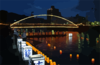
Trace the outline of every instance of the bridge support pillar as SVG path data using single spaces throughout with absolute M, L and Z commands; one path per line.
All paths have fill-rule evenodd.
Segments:
M 52 30 L 52 35 L 54 35 L 54 30 Z

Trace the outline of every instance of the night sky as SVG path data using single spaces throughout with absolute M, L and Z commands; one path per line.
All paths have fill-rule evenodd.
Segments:
M 34 15 L 43 14 L 47 14 L 47 11 L 52 5 L 56 7 L 55 8 L 59 9 L 59 12 L 60 10 L 62 16 L 65 17 L 69 17 L 73 16 L 72 17 L 76 16 L 76 14 L 80 14 L 78 15 L 86 17 L 87 16 L 88 16 L 88 20 L 91 21 L 100 21 L 99 17 L 100 13 L 99 14 L 100 9 L 100 5 L 99 4 L 100 0 L 0 0 L 0 10 L 7 10 L 5 11 L 16 13 L 22 15 L 30 16 L 32 11 L 34 11 Z

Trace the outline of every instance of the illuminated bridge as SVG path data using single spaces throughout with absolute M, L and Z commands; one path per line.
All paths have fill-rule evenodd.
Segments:
M 59 16 L 53 15 L 42 14 L 40 15 L 36 15 L 27 17 L 18 21 L 17 21 L 10 25 L 11 28 L 78 28 L 78 25 L 73 23 L 74 22 L 70 21 L 67 19 Z M 57 24 L 43 23 L 19 23 L 21 22 L 34 17 L 38 17 L 36 16 L 51 16 L 59 18 L 66 21 L 67 22 L 72 23 L 70 24 Z

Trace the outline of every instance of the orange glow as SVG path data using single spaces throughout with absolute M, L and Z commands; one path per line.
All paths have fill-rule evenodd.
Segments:
M 81 39 L 84 39 L 82 36 Z
M 47 57 L 47 63 L 49 63 L 49 57 Z
M 46 32 L 46 35 L 48 35 L 48 32 Z
M 60 54 L 62 54 L 62 50 L 60 50 Z
M 56 46 L 54 46 L 54 49 L 56 49 Z
M 87 41 L 90 39 L 86 38 Z
M 95 60 L 93 57 L 91 60 L 91 61 L 94 65 Z
M 48 44 L 49 47 L 52 45 Z
M 52 62 L 52 59 L 50 59 L 50 62 Z
M 52 35 L 52 32 L 49 32 L 49 35 Z
M 53 62 L 53 65 L 56 65 L 56 62 Z
M 45 59 L 45 61 L 47 61 L 47 57 L 48 56 L 44 55 Z
M 33 40 L 33 38 L 30 38 L 30 40 Z
M 99 43 L 98 39 L 97 42 L 98 43 Z
M 79 59 L 79 54 L 76 55 L 77 59 Z
M 57 36 L 58 34 L 58 32 L 54 32 L 56 33 Z
M 70 58 L 72 58 L 72 54 L 70 54 Z
M 64 34 L 62 33 L 64 32 L 59 32 L 60 35 Z
M 50 65 L 53 65 L 53 62 L 50 62 Z

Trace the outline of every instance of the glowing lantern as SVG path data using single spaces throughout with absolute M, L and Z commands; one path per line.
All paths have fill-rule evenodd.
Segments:
M 53 65 L 53 62 L 50 62 L 50 65 Z
M 87 41 L 90 39 L 86 38 Z
M 49 47 L 52 45 L 48 44 Z
M 49 57 L 47 57 L 47 63 L 49 63 Z
M 79 59 L 79 54 L 76 55 L 77 59 Z
M 82 36 L 81 39 L 84 39 Z
M 62 54 L 62 50 L 60 50 L 60 54 Z
M 52 59 L 50 59 L 50 62 L 52 62 Z
M 99 43 L 98 39 L 97 42 L 98 43 Z
M 95 60 L 93 57 L 91 60 L 92 64 L 94 64 Z
M 45 59 L 45 61 L 47 61 L 47 57 L 48 56 L 44 55 Z
M 54 51 L 56 48 L 56 46 L 54 46 Z
M 70 58 L 72 58 L 72 54 L 70 54 Z
M 56 65 L 56 62 L 53 62 L 53 65 Z

